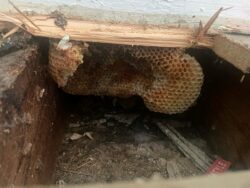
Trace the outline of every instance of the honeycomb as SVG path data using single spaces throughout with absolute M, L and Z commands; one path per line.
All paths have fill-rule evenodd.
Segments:
M 52 76 L 57 83 L 65 92 L 76 95 L 101 95 L 125 97 L 136 95 L 142 97 L 147 108 L 152 111 L 168 114 L 174 114 L 183 112 L 189 108 L 195 102 L 199 95 L 203 82 L 203 73 L 200 64 L 192 57 L 185 53 L 183 49 L 177 48 L 144 47 L 140 46 L 113 45 L 109 44 L 89 43 L 88 47 L 82 43 L 76 42 L 72 42 L 72 48 L 65 50 L 61 50 L 56 47 L 57 41 L 52 41 L 50 46 L 49 59 L 49 69 Z
M 56 53 L 57 54 L 51 53 L 49 53 L 49 58 L 50 62 L 49 67 L 49 71 L 54 79 L 60 87 L 62 87 L 66 85 L 69 77 L 73 76 L 74 72 L 75 72 L 79 65 L 83 63 L 84 45 L 80 44 L 76 44 L 67 50 L 61 50 L 57 48 L 57 44 L 53 43 L 50 43 L 50 48 L 52 52 L 54 48 L 58 49 Z

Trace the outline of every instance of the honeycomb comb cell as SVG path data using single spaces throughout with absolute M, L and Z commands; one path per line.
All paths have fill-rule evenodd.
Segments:
M 200 64 L 192 57 L 185 53 L 183 49 L 173 48 L 148 47 L 140 46 L 133 46 L 91 43 L 85 45 L 80 42 L 72 42 L 72 47 L 67 50 L 62 50 L 57 48 L 58 41 L 51 41 L 49 56 L 49 70 L 53 78 L 57 83 L 65 92 L 76 95 L 102 95 L 124 97 L 135 95 L 142 97 L 147 108 L 152 111 L 168 114 L 174 114 L 183 112 L 193 105 L 198 97 L 203 83 L 203 73 Z

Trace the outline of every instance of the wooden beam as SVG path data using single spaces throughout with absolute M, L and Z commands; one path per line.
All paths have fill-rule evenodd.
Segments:
M 56 154 L 63 130 L 63 122 L 59 122 L 60 119 L 59 114 L 63 117 L 60 113 L 62 103 L 60 99 L 59 91 L 47 72 L 46 57 L 43 62 L 41 54 L 36 45 L 31 46 L 8 54 L 0 58 L 0 186 L 13 185 L 38 184 L 51 183 L 52 174 L 55 163 Z
M 215 37 L 214 43 L 213 50 L 217 55 L 223 58 L 245 73 L 250 73 L 250 36 L 248 35 L 227 34 L 222 34 L 224 35 L 219 35 Z
M 8 30 L 14 27 L 14 25 L 8 22 L 0 22 L 0 32 L 5 31 L 3 30 Z
M 73 19 L 67 19 L 67 24 L 64 29 L 55 25 L 55 19 L 48 16 L 29 16 L 29 18 L 33 23 L 28 20 L 24 19 L 25 18 L 20 19 L 20 15 L 16 14 L 8 14 L 8 16 L 4 14 L 0 14 L 0 21 L 8 21 L 16 25 L 20 26 L 25 25 L 25 29 L 32 34 L 36 36 L 40 36 L 54 38 L 61 38 L 66 35 L 69 35 L 71 40 L 76 40 L 88 42 L 97 42 L 118 44 L 135 45 L 149 46 L 170 47 L 190 47 L 194 46 L 211 47 L 213 43 L 213 36 L 207 36 L 200 38 L 197 42 L 195 34 L 195 30 L 190 28 L 185 28 L 150 26 L 145 27 L 141 25 L 123 24 L 116 24 L 100 22 L 88 21 Z

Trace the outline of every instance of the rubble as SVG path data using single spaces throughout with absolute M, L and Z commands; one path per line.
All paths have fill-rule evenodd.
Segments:
M 83 135 L 77 133 L 73 133 L 70 138 L 70 140 L 75 141 L 73 140 L 77 140 L 83 137 Z
M 178 166 L 176 162 L 177 161 L 172 160 L 174 161 L 168 161 L 167 164 L 167 169 L 169 177 L 170 178 L 180 178 L 182 177 Z
M 139 115 L 137 114 L 105 114 L 104 117 L 109 119 L 113 119 L 121 123 L 123 123 L 128 125 L 132 124 L 135 119 L 138 118 Z
M 143 179 L 151 178 L 157 176 L 164 178 L 175 178 L 184 177 L 202 174 L 203 172 L 193 164 L 191 160 L 182 154 L 174 144 L 169 140 L 167 140 L 165 136 L 153 123 L 159 121 L 152 116 L 152 113 L 143 113 L 139 111 L 133 112 L 126 112 L 117 107 L 111 109 L 101 104 L 96 103 L 93 99 L 94 106 L 88 105 L 83 101 L 81 108 L 89 108 L 83 113 L 80 111 L 74 114 L 70 113 L 67 133 L 60 150 L 60 154 L 58 158 L 55 176 L 57 181 L 62 179 L 69 184 L 107 182 Z M 190 123 L 176 120 L 177 129 L 182 128 L 190 129 Z M 77 141 L 69 141 L 72 134 L 77 135 Z

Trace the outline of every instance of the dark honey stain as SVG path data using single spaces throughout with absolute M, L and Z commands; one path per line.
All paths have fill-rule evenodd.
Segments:
M 55 25 L 63 29 L 64 31 L 65 29 L 66 24 L 67 26 L 67 20 L 64 14 L 63 15 L 60 11 L 56 10 L 52 12 L 51 12 L 50 16 L 51 18 L 55 18 L 54 23 Z

